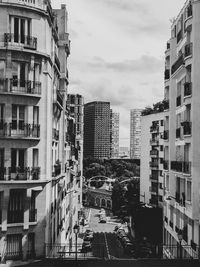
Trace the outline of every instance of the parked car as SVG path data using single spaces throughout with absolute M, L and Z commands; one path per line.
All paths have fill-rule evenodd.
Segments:
M 128 244 L 126 243 L 132 244 L 132 242 L 130 240 L 127 236 L 123 236 L 121 239 L 121 240 L 123 244 Z
M 100 218 L 99 221 L 99 223 L 106 223 L 107 221 L 105 217 L 104 218 Z

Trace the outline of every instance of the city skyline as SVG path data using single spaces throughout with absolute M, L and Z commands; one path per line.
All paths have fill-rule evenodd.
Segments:
M 170 1 L 165 2 L 156 0 L 150 2 L 146 0 L 138 2 L 131 0 L 124 0 L 123 3 L 118 0 L 104 0 L 100 1 L 94 0 L 80 1 L 57 1 L 53 0 L 52 4 L 54 8 L 59 8 L 61 3 L 66 3 L 69 15 L 69 31 L 72 44 L 71 54 L 69 58 L 69 77 L 70 81 L 69 88 L 70 93 L 79 93 L 83 95 L 85 99 L 85 103 L 98 100 L 103 101 L 109 101 L 111 104 L 111 108 L 120 113 L 123 119 L 120 123 L 120 146 L 129 146 L 129 115 L 130 109 L 137 108 L 143 108 L 160 100 L 164 97 L 163 93 L 164 53 L 166 46 L 166 42 L 170 37 L 169 30 L 171 26 L 170 20 L 177 15 L 184 3 L 184 0 Z

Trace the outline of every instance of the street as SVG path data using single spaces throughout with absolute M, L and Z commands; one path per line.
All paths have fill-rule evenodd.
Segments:
M 120 258 L 128 258 L 128 256 L 124 254 L 123 248 L 115 233 L 114 234 L 114 229 L 117 224 L 118 223 L 110 222 L 108 219 L 108 222 L 104 223 L 99 223 L 99 209 L 94 209 L 92 208 L 90 212 L 89 228 L 93 230 L 94 232 L 94 238 L 92 243 L 94 256 L 99 256 L 94 254 L 96 249 L 97 253 L 100 247 L 103 249 L 104 257 L 109 259 Z

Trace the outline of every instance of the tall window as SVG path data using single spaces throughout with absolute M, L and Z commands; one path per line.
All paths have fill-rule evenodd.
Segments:
M 24 219 L 24 206 L 25 194 L 25 190 L 21 189 L 23 190 L 15 189 L 11 189 L 10 191 L 10 195 L 8 209 L 8 223 L 23 223 Z
M 24 62 L 12 62 L 12 72 L 13 86 L 15 87 L 19 86 L 21 87 L 25 87 L 25 81 L 27 80 L 28 76 L 28 65 Z
M 13 234 L 11 235 L 7 235 L 7 241 L 6 254 L 6 258 L 9 259 L 21 259 L 22 257 L 22 235 L 20 234 Z
M 0 104 L 0 130 L 3 129 L 4 115 L 4 104 Z
M 34 106 L 33 109 L 33 124 L 35 125 L 39 124 L 39 107 L 38 106 Z
M 30 37 L 31 31 L 31 20 L 29 19 L 17 17 L 10 17 L 10 28 L 13 29 L 14 32 L 10 32 L 14 34 L 14 42 L 18 43 L 22 43 L 22 44 L 26 43 L 26 41 L 28 42 L 30 38 L 26 38 L 29 37 Z
M 24 129 L 25 117 L 25 106 L 12 105 L 12 129 L 17 129 L 22 130 Z
M 190 185 L 192 185 L 191 181 L 187 181 L 187 201 L 191 201 L 191 196 L 192 186 Z
M 19 168 L 22 172 L 24 170 L 25 162 L 25 149 L 11 149 L 11 172 L 16 172 L 16 168 L 19 167 Z

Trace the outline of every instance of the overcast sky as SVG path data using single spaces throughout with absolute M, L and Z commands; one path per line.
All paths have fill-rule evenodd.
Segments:
M 135 108 L 143 108 L 163 99 L 164 91 L 164 52 L 166 48 L 166 43 L 170 36 L 171 19 L 177 16 L 185 1 L 183 0 L 52 0 L 52 4 L 53 8 L 60 8 L 61 3 L 66 4 L 68 12 L 68 31 L 70 35 L 71 43 L 71 53 L 68 64 L 70 81 L 69 92 L 82 94 L 85 99 L 85 103 L 96 100 L 105 101 L 109 101 L 113 110 L 120 113 L 120 146 L 129 146 L 129 137 L 130 109 Z

